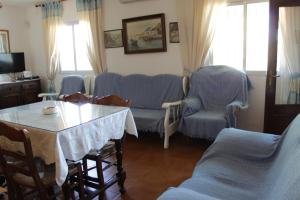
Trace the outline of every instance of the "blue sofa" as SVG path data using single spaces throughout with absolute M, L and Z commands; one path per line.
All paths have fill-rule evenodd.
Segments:
M 158 199 L 161 200 L 254 200 L 300 200 L 300 136 L 299 132 L 300 128 L 300 116 L 299 114 L 281 136 L 240 130 L 232 128 L 227 128 L 222 130 L 214 142 L 207 150 L 202 158 L 195 167 L 192 177 L 184 182 L 176 188 L 171 188 L 162 194 Z
M 136 74 L 125 76 L 113 73 L 104 73 L 97 76 L 95 80 L 94 96 L 102 97 L 108 95 L 114 94 L 122 97 L 123 98 L 131 100 L 131 108 L 135 121 L 138 130 L 148 132 L 155 132 L 159 133 L 161 137 L 164 137 L 164 148 L 168 148 L 169 144 L 169 138 L 177 129 L 179 123 L 181 106 L 181 101 L 184 95 L 183 88 L 183 78 L 175 75 L 166 74 L 151 76 Z

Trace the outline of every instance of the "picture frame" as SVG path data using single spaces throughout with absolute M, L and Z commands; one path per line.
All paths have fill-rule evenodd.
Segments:
M 169 37 L 170 43 L 180 43 L 179 32 L 179 27 L 178 22 L 170 22 L 169 25 Z
M 123 38 L 124 50 L 125 54 L 149 53 L 156 52 L 166 52 L 167 50 L 166 38 L 165 19 L 165 15 L 163 13 L 151 15 L 124 19 L 122 20 L 123 30 Z
M 10 47 L 9 32 L 8 30 L 0 30 L 0 53 L 10 53 Z
M 123 47 L 123 38 L 122 29 L 114 29 L 116 30 L 112 30 L 104 31 L 104 38 L 105 48 L 116 48 Z

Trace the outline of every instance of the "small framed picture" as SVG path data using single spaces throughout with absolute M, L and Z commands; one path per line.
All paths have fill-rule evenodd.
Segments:
M 180 42 L 179 37 L 179 29 L 178 22 L 172 22 L 170 23 L 169 24 L 169 35 L 170 43 L 178 43 Z
M 7 30 L 0 30 L 0 53 L 9 53 L 10 51 L 10 46 L 9 35 L 9 31 Z
M 114 48 L 123 47 L 122 30 L 123 29 L 118 29 L 114 30 L 104 31 L 104 36 L 105 48 Z

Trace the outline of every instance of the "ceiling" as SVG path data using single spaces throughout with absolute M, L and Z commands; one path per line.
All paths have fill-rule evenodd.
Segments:
M 37 3 L 42 1 L 40 0 L 0 0 L 0 2 L 1 2 L 5 5 L 23 5 Z

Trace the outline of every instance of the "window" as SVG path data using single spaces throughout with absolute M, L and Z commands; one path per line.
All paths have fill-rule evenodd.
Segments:
M 78 71 L 90 71 L 93 69 L 92 68 L 88 59 L 87 54 L 85 51 L 85 42 L 84 38 L 86 38 L 87 34 L 84 29 L 83 30 L 79 24 L 72 24 L 70 25 L 63 25 L 60 29 L 58 33 L 59 35 L 59 47 L 60 53 L 61 71 L 64 72 L 73 71 L 71 72 Z
M 213 64 L 228 65 L 244 71 L 265 71 L 267 68 L 268 54 L 268 40 L 269 18 L 269 2 L 251 2 L 249 0 L 236 4 L 229 4 L 223 12 L 217 24 L 216 29 L 212 52 L 213 60 Z

